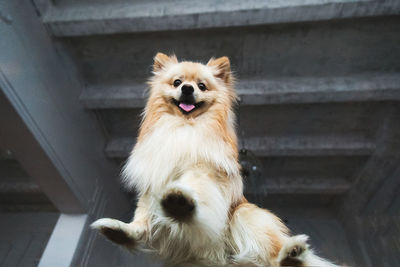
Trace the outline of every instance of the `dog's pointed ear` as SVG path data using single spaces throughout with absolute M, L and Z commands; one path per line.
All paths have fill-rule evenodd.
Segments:
M 218 59 L 211 58 L 207 64 L 207 66 L 214 68 L 214 75 L 222 80 L 227 83 L 232 81 L 232 76 L 231 72 L 230 61 L 228 57 L 224 56 L 225 57 L 216 58 Z
M 171 63 L 178 63 L 178 61 L 175 55 L 168 56 L 168 55 L 158 52 L 154 58 L 153 71 L 156 72 L 157 72 L 163 69 L 167 65 Z

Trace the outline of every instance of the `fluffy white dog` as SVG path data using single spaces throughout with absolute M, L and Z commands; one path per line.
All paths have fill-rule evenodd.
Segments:
M 154 74 L 149 83 L 151 90 L 144 114 L 137 142 L 123 171 L 125 184 L 136 189 L 140 197 L 133 221 L 128 223 L 106 218 L 96 221 L 92 226 L 100 231 L 109 239 L 131 250 L 144 249 L 155 254 L 170 266 L 336 266 L 316 256 L 307 246 L 307 236 L 290 236 L 287 228 L 280 219 L 268 211 L 247 202 L 243 195 L 243 187 L 238 160 L 237 138 L 235 132 L 235 117 L 232 108 L 236 100 L 229 59 L 225 57 L 210 60 L 207 65 L 191 62 L 178 62 L 176 57 L 159 53 L 155 56 Z

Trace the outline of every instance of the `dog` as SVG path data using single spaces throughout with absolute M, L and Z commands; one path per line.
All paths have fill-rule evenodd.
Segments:
M 277 216 L 248 202 L 243 195 L 243 185 L 238 158 L 237 137 L 235 131 L 235 115 L 233 111 L 237 98 L 234 88 L 234 78 L 231 72 L 230 62 L 227 57 L 212 59 L 206 64 L 184 61 L 179 63 L 176 57 L 159 53 L 154 57 L 153 75 L 149 82 L 150 92 L 136 144 L 123 170 L 123 181 L 130 188 L 135 188 L 139 197 L 133 221 L 129 223 L 107 218 L 97 220 L 91 225 L 112 241 L 132 251 L 142 249 L 155 255 L 168 266 L 330 266 L 335 265 L 315 255 L 309 247 L 306 235 L 290 236 L 288 229 Z

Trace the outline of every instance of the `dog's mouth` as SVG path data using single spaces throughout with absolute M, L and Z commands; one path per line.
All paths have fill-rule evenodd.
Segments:
M 188 114 L 192 112 L 201 106 L 204 102 L 193 103 L 181 101 L 179 101 L 175 99 L 173 99 L 174 104 L 180 109 L 183 114 Z

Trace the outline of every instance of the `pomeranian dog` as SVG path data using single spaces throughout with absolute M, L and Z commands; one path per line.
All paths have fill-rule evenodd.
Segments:
M 110 240 L 131 250 L 140 249 L 153 253 L 169 266 L 337 266 L 317 256 L 309 248 L 306 235 L 290 236 L 287 228 L 280 219 L 268 211 L 247 202 L 243 195 L 243 187 L 238 160 L 237 138 L 235 132 L 235 115 L 232 108 L 237 98 L 233 85 L 234 79 L 231 72 L 229 59 L 225 57 L 210 60 L 206 65 L 193 62 L 178 62 L 176 57 L 159 53 L 154 57 L 153 76 L 149 82 L 150 92 L 136 144 L 123 170 L 123 177 L 126 185 L 137 190 L 139 198 L 133 221 L 129 223 L 107 218 L 100 219 L 93 223 L 92 227 L 99 230 Z

